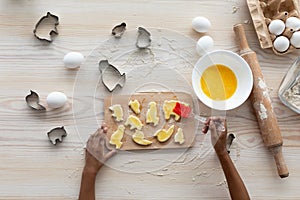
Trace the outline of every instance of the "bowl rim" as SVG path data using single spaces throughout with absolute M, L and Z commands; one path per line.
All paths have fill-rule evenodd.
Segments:
M 213 109 L 218 110 L 231 110 L 236 108 L 243 104 L 247 100 L 251 93 L 253 86 L 253 76 L 252 71 L 250 67 L 246 61 L 239 55 L 231 51 L 227 50 L 216 50 L 205 53 L 202 57 L 201 56 L 194 66 L 192 74 L 192 85 L 195 93 L 199 100 L 207 106 Z M 223 64 L 229 68 L 233 71 L 236 77 L 238 82 L 237 88 L 234 94 L 229 98 L 225 100 L 221 100 L 219 101 L 213 100 L 208 97 L 202 92 L 202 88 L 200 87 L 199 80 L 202 74 L 202 73 L 199 74 L 200 69 L 199 68 L 202 63 L 207 60 L 210 56 L 214 56 L 215 54 L 219 54 L 232 57 L 236 62 L 240 63 L 244 67 L 240 68 L 248 75 L 245 77 L 243 77 L 243 82 L 242 81 L 236 71 L 230 64 L 226 64 L 226 58 L 219 63 L 214 64 Z M 234 95 L 243 88 L 243 91 L 241 96 Z M 202 72 L 211 65 L 209 65 L 202 68 Z M 240 82 L 245 84 L 243 86 L 239 84 Z M 233 99 L 238 97 L 238 99 Z

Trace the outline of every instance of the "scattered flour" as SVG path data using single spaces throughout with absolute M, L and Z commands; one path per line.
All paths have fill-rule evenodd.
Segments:
M 267 85 L 266 84 L 263 79 L 259 78 L 258 79 L 258 84 L 259 88 L 261 88 L 263 92 L 263 96 L 269 100 L 271 103 L 271 101 Z
M 237 12 L 239 8 L 240 7 L 234 6 L 232 8 L 232 12 L 233 14 Z
M 287 102 L 288 102 L 298 109 L 300 109 L 300 79 L 298 79 L 293 86 L 288 89 L 284 94 L 284 96 Z
M 267 116 L 267 111 L 265 107 L 262 103 L 259 104 L 260 110 L 258 112 L 261 120 L 267 119 L 268 115 Z
M 258 79 L 258 86 L 262 89 L 264 90 L 267 89 L 267 85 L 265 83 L 263 79 L 259 78 Z

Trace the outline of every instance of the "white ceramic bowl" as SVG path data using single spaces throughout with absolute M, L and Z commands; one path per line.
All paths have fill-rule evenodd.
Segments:
M 200 100 L 202 102 L 209 107 L 218 110 L 230 110 L 235 108 L 239 106 L 245 102 L 249 96 L 251 92 L 253 85 L 253 77 L 251 69 L 247 63 L 242 57 L 237 54 L 230 51 L 224 50 L 217 50 L 208 53 L 201 57 L 196 64 L 193 70 L 192 76 L 192 80 L 193 88 L 197 96 Z M 221 64 L 226 66 L 231 69 L 234 73 L 237 79 L 237 87 L 235 92 L 229 99 L 217 101 L 210 98 L 204 94 L 200 85 L 200 79 L 203 73 L 208 67 L 217 64 Z

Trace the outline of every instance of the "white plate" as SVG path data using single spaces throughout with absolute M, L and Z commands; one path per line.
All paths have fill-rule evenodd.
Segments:
M 198 98 L 206 105 L 211 108 L 218 110 L 230 110 L 235 108 L 239 106 L 245 102 L 249 96 L 251 92 L 253 85 L 253 77 L 251 69 L 247 63 L 242 57 L 237 54 L 230 51 L 222 50 L 218 50 L 207 53 L 199 59 L 194 68 L 192 74 L 192 82 L 194 90 Z M 226 66 L 230 68 L 234 73 L 237 79 L 237 88 L 235 92 L 229 99 L 217 101 L 212 99 L 208 97 L 204 94 L 200 85 L 200 79 L 204 70 L 211 66 L 216 64 L 221 64 Z

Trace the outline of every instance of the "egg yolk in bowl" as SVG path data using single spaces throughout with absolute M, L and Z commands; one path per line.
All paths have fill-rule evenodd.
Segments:
M 216 65 L 209 66 L 202 74 L 200 80 L 200 86 L 205 95 L 213 100 L 220 101 L 229 99 L 235 92 L 237 88 L 237 79 L 233 71 L 228 67 L 224 65 L 220 64 L 216 64 Z

